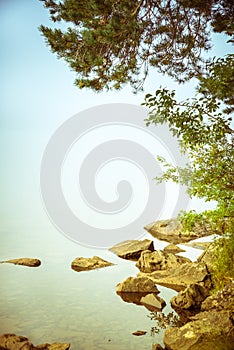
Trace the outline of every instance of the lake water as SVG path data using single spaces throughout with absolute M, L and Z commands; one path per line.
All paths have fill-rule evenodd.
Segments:
M 134 262 L 122 260 L 107 250 L 86 248 L 67 239 L 48 226 L 46 232 L 26 230 L 12 230 L 1 232 L 2 240 L 0 260 L 22 257 L 33 257 L 41 259 L 42 265 L 38 268 L 31 268 L 9 264 L 0 264 L 1 291 L 0 298 L 0 333 L 12 333 L 27 336 L 34 345 L 46 342 L 71 342 L 71 350 L 115 350 L 138 349 L 145 350 L 150 350 L 154 343 L 162 343 L 163 331 L 158 334 L 151 335 L 151 329 L 157 323 L 149 318 L 150 313 L 145 307 L 125 302 L 115 293 L 115 286 L 129 276 L 134 276 L 139 272 Z M 70 267 L 72 260 L 78 256 L 90 257 L 97 255 L 117 265 L 98 270 L 80 273 L 73 271 Z M 176 293 L 175 291 L 159 286 L 160 292 L 159 296 L 166 300 L 167 304 L 163 311 L 166 315 L 172 311 L 169 301 Z M 202 251 L 186 247 L 187 252 L 183 254 L 194 260 Z M 137 337 L 131 334 L 138 330 L 148 331 L 146 335 Z M 155 249 L 162 249 L 166 243 L 155 240 Z M 145 238 L 152 238 L 149 234 Z

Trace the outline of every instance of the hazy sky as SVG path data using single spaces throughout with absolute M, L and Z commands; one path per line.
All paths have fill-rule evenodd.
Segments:
M 73 115 L 87 108 L 105 103 L 128 103 L 139 104 L 143 101 L 145 93 L 155 91 L 161 85 L 166 86 L 171 89 L 176 89 L 179 97 L 184 98 L 194 93 L 194 83 L 187 84 L 179 87 L 168 78 L 158 75 L 154 69 L 145 86 L 145 92 L 134 96 L 129 86 L 118 92 L 107 92 L 97 93 L 79 90 L 72 84 L 76 76 L 63 61 L 57 59 L 55 55 L 50 52 L 38 30 L 39 24 L 50 25 L 48 12 L 39 0 L 0 0 L 0 31 L 1 51 L 0 62 L 1 86 L 0 90 L 1 98 L 1 131 L 1 190 L 0 194 L 2 202 L 1 209 L 1 219 L 3 227 L 15 228 L 20 221 L 25 225 L 34 221 L 37 216 L 43 212 L 40 199 L 39 178 L 41 158 L 46 145 L 53 132 L 65 121 Z M 214 37 L 214 55 L 222 56 L 230 50 L 221 34 Z

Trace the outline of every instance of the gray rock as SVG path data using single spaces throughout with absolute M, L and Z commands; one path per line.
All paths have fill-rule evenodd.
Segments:
M 29 267 L 37 267 L 41 265 L 41 261 L 39 259 L 33 258 L 17 258 L 19 259 L 14 259 L 3 261 L 0 262 L 3 263 L 11 263 L 17 265 L 21 265 Z
M 192 310 L 199 310 L 201 306 L 201 303 L 209 296 L 210 292 L 210 290 L 204 286 L 204 285 L 201 281 L 201 283 L 192 284 L 190 285 L 182 291 L 179 292 L 177 296 L 173 297 L 171 300 L 171 306 L 177 311 L 179 310 L 177 309 Z
M 163 250 L 166 252 L 172 253 L 175 254 L 182 252 L 186 252 L 184 251 L 186 250 L 182 249 L 176 245 L 171 243 L 172 244 L 167 245 Z
M 154 282 L 150 279 L 146 277 L 129 277 L 120 283 L 116 286 L 116 292 L 119 293 L 126 293 L 124 292 L 131 293 L 159 293 L 159 291 Z
M 117 244 L 111 248 L 109 250 L 114 253 L 120 257 L 124 259 L 134 260 L 138 260 L 140 256 L 142 251 L 147 250 L 153 251 L 154 249 L 154 245 L 152 240 L 144 239 L 146 240 L 128 240 Z
M 97 256 L 92 256 L 94 257 L 90 258 L 79 257 L 73 260 L 71 266 L 72 269 L 78 272 L 83 271 L 87 271 L 101 268 L 114 265 L 114 264 L 103 259 Z
M 188 258 L 177 256 L 174 254 L 159 250 L 153 252 L 147 251 L 142 252 L 140 257 L 136 265 L 140 270 L 140 271 L 148 273 L 151 272 L 159 270 L 166 270 L 173 269 L 180 266 L 182 264 L 186 263 L 191 262 Z
M 164 300 L 154 293 L 151 293 L 144 296 L 140 299 L 140 303 L 146 307 L 149 311 L 160 311 L 166 306 L 166 302 Z
M 144 227 L 152 236 L 157 238 L 157 239 L 165 241 L 170 243 L 177 244 L 187 242 L 202 237 L 208 236 L 213 233 L 211 229 L 208 225 L 206 226 L 202 226 L 196 225 L 193 232 L 183 232 L 183 227 L 180 221 L 176 219 L 170 219 L 166 220 L 162 220 L 151 223 Z
M 199 313 L 198 315 L 194 316 L 192 321 L 179 328 L 177 327 L 171 327 L 166 330 L 164 334 L 164 342 L 167 350 L 206 350 L 210 349 L 215 350 L 233 350 L 234 334 L 234 329 L 231 312 L 224 310 L 221 311 L 211 310 L 212 311 Z
M 191 263 L 185 263 L 173 269 L 144 274 L 140 272 L 139 276 L 143 277 L 144 276 L 149 278 L 157 284 L 173 289 L 179 292 L 180 291 L 185 289 L 189 285 L 198 283 L 203 282 L 205 287 L 209 289 L 211 285 L 211 281 L 210 276 L 205 263 L 201 262 L 201 263 L 194 262 L 196 263 L 189 262 Z

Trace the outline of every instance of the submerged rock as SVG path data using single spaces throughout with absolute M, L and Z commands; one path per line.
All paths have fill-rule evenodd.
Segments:
M 90 258 L 79 257 L 73 260 L 71 266 L 72 269 L 78 272 L 83 271 L 87 271 L 101 268 L 114 265 L 114 264 L 103 259 L 97 256 L 92 256 L 94 257 Z
M 120 283 L 116 286 L 116 293 L 143 293 L 159 293 L 159 291 L 154 282 L 150 279 L 146 277 L 129 277 Z
M 151 293 L 144 296 L 140 299 L 140 303 L 144 306 L 150 311 L 160 311 L 166 306 L 166 302 L 164 300 L 154 293 Z
M 11 263 L 17 265 L 21 265 L 29 267 L 37 267 L 41 265 L 41 261 L 39 259 L 33 258 L 19 258 L 17 259 L 13 259 L 0 262 L 3 263 Z
M 0 335 L 0 349 L 7 350 L 67 350 L 71 347 L 69 343 L 57 343 L 48 344 L 48 343 L 35 346 L 30 342 L 29 341 L 27 337 L 15 335 L 16 334 L 2 334 L 4 335 Z
M 164 241 L 175 244 L 181 243 L 188 242 L 195 239 L 211 235 L 213 233 L 210 227 L 203 225 L 204 226 L 195 225 L 194 232 L 183 232 L 183 227 L 181 223 L 178 219 L 169 219 L 167 220 L 162 220 L 151 223 L 144 227 L 152 236 Z
M 174 254 L 159 250 L 153 252 L 147 251 L 142 252 L 142 253 L 136 265 L 140 270 L 140 271 L 148 273 L 151 272 L 159 270 L 166 270 L 173 269 L 180 266 L 182 264 L 191 262 L 188 258 L 177 256 Z
M 189 262 L 191 263 L 185 263 L 173 269 L 161 271 L 156 271 L 152 273 L 148 273 L 146 274 L 140 273 L 139 276 L 144 276 L 150 278 L 155 283 L 175 290 L 179 292 L 180 291 L 185 289 L 189 285 L 198 283 L 203 282 L 205 287 L 210 288 L 211 282 L 210 275 L 205 263 L 195 263 Z
M 153 241 L 146 239 L 144 240 L 129 240 L 122 242 L 119 243 L 109 249 L 112 252 L 116 254 L 120 257 L 124 259 L 134 260 L 138 260 L 140 256 L 142 251 L 147 250 L 153 251 L 154 250 L 154 246 Z

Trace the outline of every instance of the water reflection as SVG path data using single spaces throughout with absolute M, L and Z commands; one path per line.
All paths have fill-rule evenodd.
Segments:
M 128 292 L 116 292 L 117 296 L 118 294 L 124 302 L 131 303 L 144 306 L 147 310 L 152 311 L 162 311 L 162 309 L 166 306 L 166 302 L 155 293 L 148 293 Z
M 164 330 L 169 327 L 180 327 L 184 325 L 184 323 L 181 319 L 176 313 L 172 312 L 166 314 L 162 312 L 151 312 L 148 316 L 151 320 L 156 321 L 156 325 L 151 328 L 151 334 L 152 336 L 159 333 L 162 330 Z
M 141 298 L 147 295 L 149 293 L 140 293 L 134 292 L 136 293 L 130 292 L 116 292 L 117 296 L 118 294 L 124 302 L 131 303 L 138 305 L 142 305 L 141 302 Z

